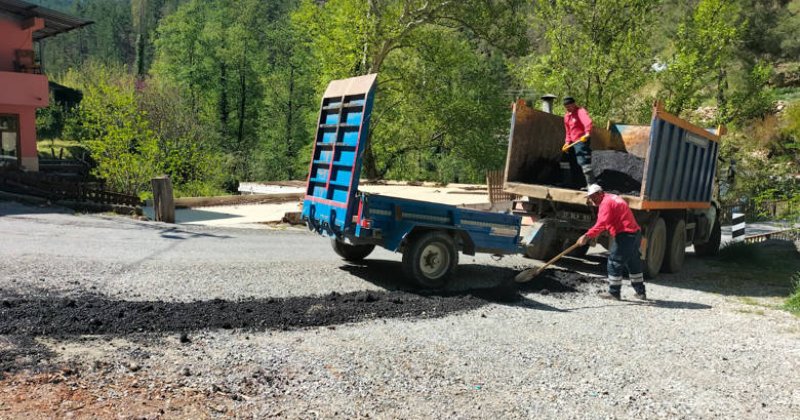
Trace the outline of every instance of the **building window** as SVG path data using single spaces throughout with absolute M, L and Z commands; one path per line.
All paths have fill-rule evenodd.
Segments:
M 0 166 L 15 166 L 18 164 L 19 149 L 19 125 L 18 116 L 14 115 L 0 115 Z

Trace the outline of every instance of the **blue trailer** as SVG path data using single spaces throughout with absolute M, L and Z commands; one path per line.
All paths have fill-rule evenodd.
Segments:
M 369 137 L 369 125 L 376 86 L 376 74 L 334 81 L 328 86 L 322 100 L 302 211 L 302 218 L 311 230 L 330 238 L 334 251 L 347 261 L 358 261 L 367 257 L 377 245 L 403 254 L 402 265 L 405 274 L 424 287 L 441 287 L 450 278 L 458 263 L 458 252 L 470 255 L 477 253 L 508 254 L 524 252 L 520 235 L 521 217 L 517 215 L 482 211 L 441 204 L 366 193 L 358 191 L 363 154 Z

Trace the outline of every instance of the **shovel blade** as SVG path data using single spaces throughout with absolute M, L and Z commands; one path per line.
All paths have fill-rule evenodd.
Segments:
M 519 273 L 515 277 L 515 281 L 518 283 L 523 283 L 531 280 L 535 277 L 539 275 L 541 271 L 540 267 L 533 268 L 527 269 Z

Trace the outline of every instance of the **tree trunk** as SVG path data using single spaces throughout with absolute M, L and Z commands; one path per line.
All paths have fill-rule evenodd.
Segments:
M 364 152 L 363 165 L 364 174 L 368 180 L 377 180 L 380 176 L 377 166 L 376 160 L 371 145 L 371 140 L 372 134 L 371 132 L 368 134 L 367 145 Z
M 229 116 L 228 94 L 227 90 L 226 73 L 226 66 L 224 62 L 220 62 L 220 98 L 218 106 L 219 107 L 219 111 L 221 127 L 221 133 L 224 138 L 227 134 L 228 130 Z
M 293 129 L 293 98 L 295 86 L 294 74 L 295 72 L 295 67 L 290 64 L 289 86 L 286 128 L 287 157 L 290 161 L 294 156 L 292 133 Z M 289 164 L 287 172 L 290 180 L 294 178 L 294 174 L 293 165 Z
M 246 56 L 243 55 L 241 65 L 239 71 L 240 97 L 238 111 L 238 116 L 237 145 L 236 150 L 239 152 L 241 161 L 242 176 L 246 176 L 246 161 L 245 152 L 247 152 L 244 147 L 244 123 L 246 111 L 246 97 L 247 93 L 246 88 Z

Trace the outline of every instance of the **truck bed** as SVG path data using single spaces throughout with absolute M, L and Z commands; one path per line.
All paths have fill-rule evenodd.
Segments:
M 644 210 L 689 209 L 705 209 L 710 207 L 714 186 L 714 177 L 719 149 L 720 134 L 700 128 L 666 112 L 656 103 L 651 126 L 620 125 L 609 123 L 605 129 L 595 126 L 592 131 L 591 146 L 594 151 L 610 150 L 628 153 L 644 160 L 643 172 L 636 176 L 642 180 L 639 195 L 621 194 L 633 209 Z M 562 157 L 561 146 L 564 140 L 563 117 L 532 109 L 520 100 L 514 107 L 507 159 L 504 190 L 517 195 L 581 205 L 586 203 L 585 192 L 578 189 L 561 186 L 563 171 L 558 168 Z

